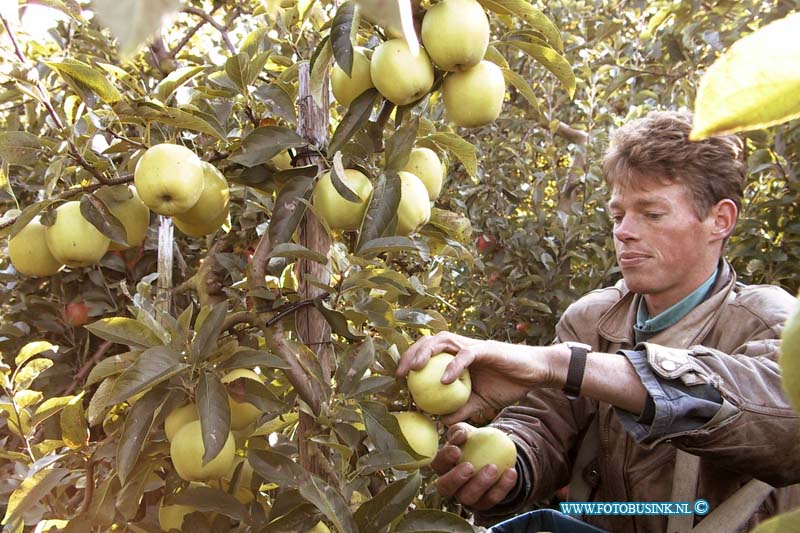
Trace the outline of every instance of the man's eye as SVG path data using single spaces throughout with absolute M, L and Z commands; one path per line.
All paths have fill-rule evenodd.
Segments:
M 663 214 L 661 213 L 647 213 L 646 216 L 649 219 L 654 220 L 658 220 L 663 217 Z
M 622 221 L 623 217 L 622 215 L 612 215 L 611 218 L 614 224 L 618 224 Z

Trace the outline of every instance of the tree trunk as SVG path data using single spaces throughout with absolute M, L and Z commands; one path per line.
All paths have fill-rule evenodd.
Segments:
M 305 138 L 309 144 L 308 149 L 298 154 L 297 161 L 298 166 L 315 165 L 322 167 L 322 157 L 317 154 L 327 146 L 327 138 L 329 105 L 329 94 L 327 90 L 323 90 L 322 102 L 318 104 L 311 95 L 309 63 L 301 63 L 299 67 L 298 120 L 298 134 Z M 323 373 L 323 379 L 329 381 L 332 374 L 331 363 L 331 330 L 324 318 L 313 306 L 305 306 L 298 311 L 295 317 L 297 337 L 317 354 Z M 311 261 L 299 260 L 296 267 L 297 274 L 300 284 L 299 291 L 302 299 L 309 299 L 317 297 L 325 291 L 308 282 L 312 280 L 328 285 L 330 278 L 328 271 L 324 265 Z M 299 243 L 311 250 L 327 255 L 331 244 L 329 236 L 312 212 L 308 210 L 299 227 Z M 308 438 L 314 434 L 316 424 L 312 416 L 300 412 L 299 445 L 301 463 L 310 471 L 319 475 L 325 470 L 320 463 L 320 456 L 313 453 L 312 444 Z M 327 88 L 327 76 L 323 86 Z
M 157 318 L 160 322 L 163 315 L 170 314 L 171 308 L 173 281 L 173 258 L 174 236 L 174 229 L 171 218 L 161 215 L 159 219 L 158 256 L 158 287 L 155 307 Z

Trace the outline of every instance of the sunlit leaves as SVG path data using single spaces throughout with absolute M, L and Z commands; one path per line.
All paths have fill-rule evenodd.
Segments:
M 102 23 L 111 29 L 112 33 L 119 43 L 119 53 L 124 58 L 129 57 L 149 38 L 161 27 L 167 17 L 173 14 L 179 8 L 179 0 L 139 0 L 132 2 L 121 2 L 117 0 L 92 0 L 93 7 L 96 11 Z

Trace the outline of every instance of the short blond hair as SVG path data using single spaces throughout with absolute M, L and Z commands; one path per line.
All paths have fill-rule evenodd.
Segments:
M 745 166 L 742 160 L 743 142 L 735 135 L 718 136 L 695 142 L 688 139 L 692 124 L 692 115 L 687 112 L 665 111 L 652 111 L 644 117 L 627 123 L 612 134 L 610 145 L 603 158 L 603 169 L 606 182 L 611 190 L 617 187 L 640 187 L 653 180 L 662 183 L 681 183 L 687 187 L 699 218 L 704 220 L 712 206 L 724 199 L 732 200 L 740 212 L 745 175 Z

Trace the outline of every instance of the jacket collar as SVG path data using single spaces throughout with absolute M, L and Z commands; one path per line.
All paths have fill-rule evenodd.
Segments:
M 736 275 L 729 263 L 721 258 L 720 265 L 720 273 L 712 290 L 712 295 L 682 318 L 677 323 L 652 337 L 648 342 L 665 345 L 676 348 L 687 348 L 701 341 L 708 333 L 716 321 L 725 301 L 729 298 L 736 281 Z M 628 290 L 623 279 L 617 284 L 622 293 L 622 297 L 599 318 L 598 331 L 601 336 L 612 343 L 627 347 L 634 347 L 634 335 L 633 326 L 635 322 L 638 303 L 641 296 Z

